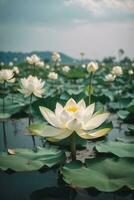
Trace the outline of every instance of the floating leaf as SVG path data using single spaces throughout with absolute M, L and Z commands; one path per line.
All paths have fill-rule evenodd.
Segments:
M 0 113 L 0 121 L 4 121 L 10 118 L 11 116 L 11 114 L 9 113 Z
M 126 186 L 130 189 L 134 189 L 134 159 L 130 158 L 117 158 L 119 159 L 113 158 L 92 158 L 94 159 L 89 159 L 85 161 L 85 166 L 83 166 L 81 162 L 77 161 L 75 162 L 71 162 L 67 164 L 61 169 L 61 173 L 63 174 L 63 178 L 65 182 L 76 187 L 87 188 L 93 187 L 99 190 L 99 191 L 108 192 L 112 192 L 116 191 L 125 186 Z
M 119 157 L 134 157 L 134 145 L 129 143 L 128 144 L 126 143 L 115 141 L 109 141 L 107 142 L 106 142 L 98 144 L 95 145 L 96 150 L 101 153 L 111 153 L 117 155 Z
M 134 125 L 130 124 L 127 126 L 129 130 L 131 133 L 132 134 L 134 135 Z
M 123 119 L 127 118 L 127 117 L 129 114 L 129 112 L 124 110 L 121 110 L 117 112 L 117 114 L 119 117 L 119 118 Z
M 45 167 L 50 168 L 63 162 L 64 162 L 65 158 L 65 153 L 60 150 L 56 148 L 49 148 L 45 147 L 45 148 L 38 147 L 38 151 L 36 153 L 34 152 L 30 149 L 14 149 L 15 153 L 15 155 L 10 155 L 5 152 L 1 152 L 0 155 L 0 169 L 4 170 L 11 169 L 15 171 L 30 171 L 37 170 L 43 167 Z
M 134 100 L 132 100 L 127 107 L 127 108 L 130 113 L 134 113 Z

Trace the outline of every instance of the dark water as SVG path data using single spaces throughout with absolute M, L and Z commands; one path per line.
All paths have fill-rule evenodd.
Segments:
M 5 172 L 0 171 L 0 200 L 31 200 L 29 199 L 36 200 L 108 200 L 106 199 L 113 200 L 134 200 L 134 194 L 126 189 L 124 190 L 112 193 L 107 193 L 99 192 L 93 189 L 87 190 L 75 190 L 68 187 L 64 185 L 58 175 L 58 172 L 55 170 L 51 170 L 44 173 L 39 171 L 33 172 L 21 172 L 17 173 Z M 32 140 L 30 136 L 26 135 L 26 130 L 25 128 L 28 122 L 27 119 L 22 119 L 17 121 L 8 121 L 6 124 L 6 128 L 8 139 L 8 147 L 10 148 L 21 147 L 25 147 L 32 148 Z M 108 138 L 114 140 L 117 136 L 121 137 L 125 136 L 124 132 L 127 130 L 125 125 L 122 125 L 119 131 L 118 123 L 114 120 L 114 130 L 109 134 Z M 0 122 L 0 149 L 3 150 L 3 136 L 2 125 Z M 37 144 L 42 145 L 41 140 L 37 137 L 36 142 Z

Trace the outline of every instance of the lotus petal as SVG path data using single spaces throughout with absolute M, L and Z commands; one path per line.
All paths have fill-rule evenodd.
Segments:
M 98 127 L 108 118 L 109 114 L 110 113 L 102 113 L 104 114 L 99 114 L 91 118 L 84 127 L 84 130 L 92 130 Z
M 53 112 L 49 109 L 45 107 L 40 106 L 39 108 L 43 116 L 51 125 L 55 127 L 59 127 L 59 123 L 58 120 L 55 115 L 54 112 Z
M 90 131 L 78 130 L 76 131 L 79 136 L 84 139 L 93 139 L 101 137 L 105 135 L 110 131 L 113 129 L 110 128 L 106 128 L 102 129 L 94 131 Z

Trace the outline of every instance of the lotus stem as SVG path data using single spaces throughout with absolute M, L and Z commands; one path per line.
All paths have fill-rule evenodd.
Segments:
M 91 103 L 92 90 L 91 87 L 92 89 L 92 82 L 93 72 L 90 73 L 89 82 L 89 86 L 88 90 L 89 88 L 88 92 L 89 100 L 89 106 Z
M 75 135 L 77 134 L 73 133 L 70 137 L 70 145 L 71 157 L 72 161 L 75 161 L 76 159 L 76 146 Z
M 120 98 L 120 89 L 116 78 L 115 81 L 117 89 L 117 99 L 119 108 L 119 110 L 121 106 L 120 105 L 120 100 L 119 102 Z
M 33 120 L 32 117 L 32 111 L 31 107 L 32 101 L 32 94 L 30 97 L 30 102 L 29 107 L 30 105 L 29 118 L 29 126 Z M 32 134 L 31 138 L 32 136 L 33 146 L 33 151 L 36 152 L 37 152 L 36 141 L 35 143 L 35 138 Z
M 5 96 L 3 94 L 3 113 L 5 113 Z M 4 92 L 5 90 L 5 83 L 4 81 L 3 86 Z
M 35 76 L 36 67 L 34 63 L 33 68 L 34 66 L 33 72 L 33 76 Z
M 3 126 L 3 137 L 4 143 L 4 147 L 6 151 L 8 150 L 7 143 L 7 139 L 5 126 L 5 122 L 4 121 L 2 122 Z

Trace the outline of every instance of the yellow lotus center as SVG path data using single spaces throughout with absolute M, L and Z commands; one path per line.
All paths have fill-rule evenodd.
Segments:
M 72 112 L 76 112 L 79 108 L 76 106 L 68 106 L 66 109 L 67 111 Z

